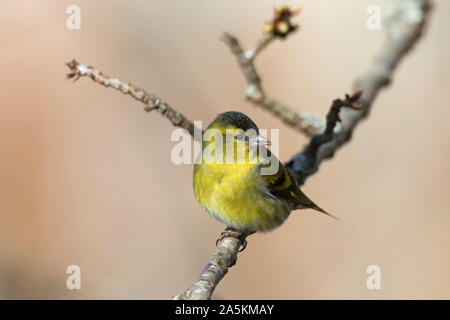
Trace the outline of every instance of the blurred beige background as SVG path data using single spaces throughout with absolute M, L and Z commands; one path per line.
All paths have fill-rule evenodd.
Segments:
M 270 19 L 275 1 L 154 1 L 1 1 L 0 6 L 1 50 L 0 59 L 0 298 L 30 298 L 107 299 L 112 298 L 165 299 L 181 292 L 195 280 L 214 249 L 215 240 L 224 227 L 204 213 L 192 197 L 192 165 L 174 166 L 170 160 L 172 125 L 156 113 L 146 114 L 139 103 L 110 89 L 105 89 L 85 78 L 75 83 L 65 79 L 65 63 L 73 58 L 156 93 L 191 118 L 209 123 L 219 112 L 237 108 L 252 117 L 262 128 L 281 128 L 280 158 L 286 160 L 307 142 L 306 138 L 242 99 L 246 85 L 235 61 L 219 38 L 223 31 L 233 32 L 247 45 L 259 36 L 263 22 Z M 308 299 L 450 298 L 450 149 L 450 110 L 447 95 L 450 82 L 450 1 L 437 0 L 426 36 L 400 66 L 391 87 L 380 95 L 369 118 L 357 130 L 352 141 L 308 180 L 303 190 L 327 210 L 340 217 L 340 222 L 309 211 L 294 212 L 283 226 L 268 234 L 250 236 L 249 245 L 217 289 L 215 298 Z M 296 20 L 301 26 L 301 31 L 286 41 L 277 41 L 256 60 L 268 92 L 302 111 L 326 114 L 332 100 L 348 92 L 355 77 L 365 71 L 383 40 L 383 32 L 366 29 L 367 6 L 386 3 L 380 0 L 311 1 L 287 1 L 304 9 Z M 82 290 L 67 291 L 65 269 L 73 263 L 82 267 Z M 378 264 L 382 272 L 382 291 L 366 289 L 366 266 Z M 71 3 L 81 6 L 81 31 L 66 29 L 66 9 Z

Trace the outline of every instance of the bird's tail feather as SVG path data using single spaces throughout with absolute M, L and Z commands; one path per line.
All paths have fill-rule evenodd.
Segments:
M 310 208 L 320 212 L 329 216 L 337 220 L 340 220 L 337 217 L 327 212 L 318 206 L 314 204 L 311 208 L 310 206 Z
M 297 194 L 296 193 L 295 198 L 297 202 L 297 209 L 310 208 L 327 215 L 337 220 L 339 220 L 337 217 L 329 213 L 317 205 L 311 200 L 302 192 L 299 189 L 300 193 L 301 194 Z

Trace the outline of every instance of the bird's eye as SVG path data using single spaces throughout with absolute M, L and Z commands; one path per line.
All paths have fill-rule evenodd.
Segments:
M 244 140 L 245 138 L 245 133 L 243 132 L 241 132 L 235 135 L 235 137 L 239 140 Z

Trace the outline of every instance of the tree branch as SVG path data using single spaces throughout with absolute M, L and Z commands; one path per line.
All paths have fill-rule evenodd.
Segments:
M 237 255 L 242 244 L 242 239 L 227 237 L 219 242 L 215 251 L 205 267 L 196 283 L 195 283 L 183 293 L 173 298 L 175 300 L 210 300 L 213 292 L 216 286 L 221 280 L 232 266 L 236 263 Z
M 341 121 L 340 112 L 343 107 L 348 107 L 354 110 L 362 110 L 362 106 L 358 101 L 362 95 L 362 91 L 358 91 L 354 95 L 350 96 L 346 95 L 345 100 L 338 99 L 334 100 L 326 118 L 326 126 L 325 131 L 321 134 L 317 134 L 312 136 L 309 144 L 306 146 L 298 157 L 301 159 L 302 171 L 298 171 L 296 178 L 297 181 L 301 186 L 306 178 L 303 172 L 310 172 L 312 173 L 318 170 L 318 154 L 320 149 L 323 145 L 332 141 L 335 135 L 335 128 L 337 123 Z M 293 163 L 289 162 L 286 165 L 289 169 Z
M 380 89 L 388 84 L 394 70 L 398 63 L 417 41 L 422 33 L 430 7 L 430 1 L 424 0 L 394 0 L 387 6 L 388 16 L 387 28 L 388 36 L 386 43 L 367 73 L 357 81 L 353 89 L 357 92 L 351 96 L 346 95 L 344 100 L 334 100 L 327 117 L 324 133 L 318 133 L 312 136 L 309 144 L 299 153 L 293 156 L 286 165 L 301 185 L 308 177 L 317 171 L 322 160 L 332 157 L 337 149 L 350 139 L 353 130 L 361 119 L 367 115 L 374 100 Z M 240 67 L 248 83 L 247 96 L 250 100 L 257 103 L 270 111 L 292 126 L 305 133 L 310 134 L 321 131 L 319 126 L 309 130 L 302 124 L 306 122 L 305 117 L 300 116 L 291 118 L 285 114 L 291 114 L 290 109 L 283 105 L 266 103 L 266 98 L 260 85 L 261 81 L 253 65 L 254 54 L 249 56 L 253 59 L 246 58 L 244 52 L 235 38 L 225 33 L 224 40 L 237 59 Z M 189 292 L 193 290 L 197 291 L 207 290 L 208 294 L 201 297 L 209 300 L 212 291 L 231 265 L 225 264 L 220 267 L 222 277 L 212 278 L 218 282 L 208 283 L 207 288 L 201 286 L 205 283 L 202 280 L 203 275 L 209 272 L 210 259 L 199 280 L 180 297 L 189 299 Z M 240 246 L 236 245 L 232 256 L 236 256 Z M 336 130 L 336 126 L 340 120 L 343 126 L 340 130 Z M 346 114 L 341 113 L 342 107 L 349 107 Z M 259 52 L 260 50 L 254 48 L 254 52 Z M 289 123 L 289 119 L 294 120 Z M 415 16 L 416 20 L 412 20 Z
M 91 66 L 86 66 L 79 63 L 75 60 L 73 60 L 65 64 L 72 71 L 67 74 L 67 78 L 77 81 L 81 77 L 88 76 L 95 82 L 107 87 L 111 87 L 125 94 L 129 94 L 135 99 L 145 105 L 144 111 L 149 112 L 156 110 L 169 120 L 173 125 L 187 130 L 194 137 L 194 126 L 193 122 L 189 120 L 182 114 L 175 110 L 160 98 L 153 94 L 148 93 L 148 92 L 129 83 L 125 83 L 116 78 L 112 78 L 104 74 L 100 71 Z
M 308 151 L 315 142 L 313 137 L 308 145 L 300 152 L 294 155 L 286 165 L 294 177 L 298 180 L 299 184 L 303 184 L 307 178 L 318 170 L 320 165 L 323 160 L 331 158 L 339 148 L 350 140 L 354 130 L 360 121 L 368 115 L 371 107 L 381 89 L 388 85 L 398 64 L 419 39 L 425 27 L 431 7 L 431 0 L 392 0 L 386 4 L 384 21 L 387 33 L 387 38 L 382 48 L 376 56 L 374 61 L 365 74 L 354 82 L 354 91 L 362 91 L 363 93 L 359 101 L 362 106 L 362 111 L 345 110 L 340 115 L 343 129 L 336 133 L 331 141 L 325 141 L 318 146 L 314 156 Z
M 283 103 L 266 95 L 259 76 L 254 65 L 254 61 L 257 55 L 274 40 L 278 38 L 284 39 L 299 28 L 292 23 L 290 18 L 299 13 L 299 9 L 291 9 L 286 6 L 282 6 L 275 9 L 273 20 L 265 24 L 263 36 L 256 41 L 249 49 L 243 50 L 237 38 L 228 33 L 224 33 L 221 39 L 227 45 L 231 52 L 235 57 L 240 68 L 247 82 L 246 99 L 268 111 L 288 125 L 308 136 L 324 130 L 326 125 L 326 120 L 321 116 L 309 113 L 296 111 Z
M 326 119 L 306 113 L 297 112 L 283 104 L 266 96 L 253 63 L 258 53 L 277 37 L 284 38 L 297 29 L 291 23 L 289 18 L 299 12 L 283 6 L 275 10 L 275 19 L 265 25 L 265 35 L 250 48 L 244 51 L 235 37 L 225 33 L 223 39 L 237 60 L 240 68 L 246 79 L 248 85 L 246 95 L 247 99 L 269 111 L 289 125 L 311 137 L 310 142 L 302 151 L 294 155 L 286 165 L 301 185 L 308 177 L 317 171 L 322 161 L 329 158 L 344 144 L 349 141 L 355 127 L 368 113 L 379 91 L 389 84 L 393 72 L 400 61 L 421 36 L 429 13 L 431 0 L 391 0 L 386 9 L 387 14 L 385 21 L 388 36 L 385 44 L 366 73 L 355 82 L 354 89 L 356 93 L 342 100 L 338 99 L 334 100 Z M 82 65 L 74 60 L 66 64 L 71 70 L 67 77 L 76 80 L 83 76 L 88 76 L 94 81 L 106 87 L 111 87 L 131 96 L 145 105 L 144 111 L 156 110 L 171 121 L 173 125 L 183 128 L 194 134 L 194 124 L 183 115 L 173 109 L 158 97 L 132 85 L 124 83 L 118 79 L 112 79 L 92 67 Z M 215 288 L 231 266 L 235 265 L 239 249 L 245 240 L 225 236 L 219 243 L 214 253 L 196 282 L 182 294 L 174 297 L 174 299 L 210 299 Z M 349 107 L 344 113 L 343 107 Z M 350 109 L 361 109 L 359 112 Z M 337 127 L 340 121 L 342 126 Z

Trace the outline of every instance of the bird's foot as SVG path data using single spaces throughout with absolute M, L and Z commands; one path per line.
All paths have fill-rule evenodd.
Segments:
M 239 252 L 241 252 L 246 249 L 247 243 L 247 239 L 246 241 L 247 234 L 246 234 L 243 232 L 235 230 L 229 229 L 227 228 L 222 232 L 220 236 L 216 241 L 216 247 L 224 238 L 228 237 L 235 238 L 241 241 L 241 246 L 242 246 L 239 250 Z

